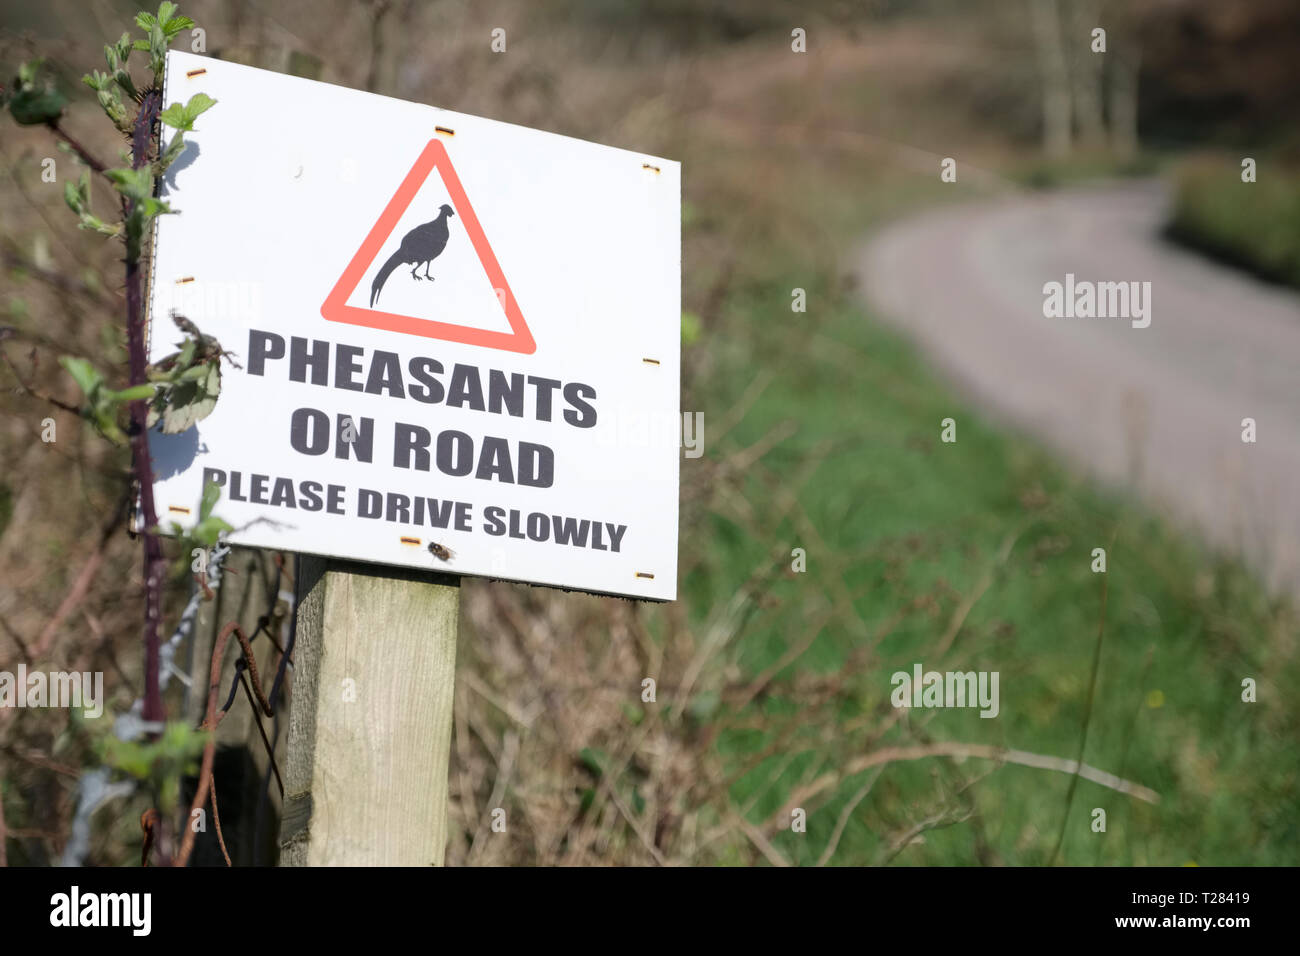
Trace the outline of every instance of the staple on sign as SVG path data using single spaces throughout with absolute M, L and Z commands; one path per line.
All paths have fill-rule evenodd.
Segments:
M 189 283 L 195 281 L 195 278 L 192 276 L 188 276 L 176 280 L 176 284 L 184 284 Z
M 206 68 L 201 68 L 194 70 L 188 71 L 186 74 L 187 78 L 192 78 L 196 76 L 204 74 L 207 72 Z
M 655 575 L 653 573 L 643 572 L 636 572 L 635 576 L 638 578 L 654 579 Z
M 659 360 L 650 358 L 643 358 L 643 363 L 657 365 L 661 364 Z
M 656 174 L 660 173 L 660 168 L 651 164 L 647 163 L 643 163 L 642 168 L 647 169 L 653 170 Z
M 440 126 L 435 126 L 435 132 L 452 136 L 454 136 L 456 132 L 452 129 Z
M 417 538 L 402 536 L 399 541 L 403 544 L 417 546 L 421 544 L 421 539 Z
M 184 514 L 189 514 L 191 509 L 190 508 L 172 505 L 168 508 L 169 512 Z

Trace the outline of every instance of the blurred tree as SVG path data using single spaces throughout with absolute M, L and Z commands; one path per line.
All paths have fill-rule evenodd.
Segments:
M 1043 146 L 1048 155 L 1057 158 L 1063 157 L 1070 152 L 1072 118 L 1069 74 L 1061 37 L 1061 21 L 1058 0 L 1027 0 L 1030 7 L 1035 42 L 1042 81 L 1042 118 Z
M 1092 42 L 1092 30 L 1106 25 L 1101 22 L 1099 3 L 1095 0 L 1073 0 L 1066 21 L 1068 28 L 1066 43 L 1072 84 L 1071 88 L 1074 114 L 1080 144 L 1086 147 L 1095 147 L 1105 142 L 1105 130 L 1102 103 L 1102 68 L 1109 54 L 1094 52 Z

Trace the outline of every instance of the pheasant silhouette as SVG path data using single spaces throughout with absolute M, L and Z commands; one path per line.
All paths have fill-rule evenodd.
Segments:
M 386 281 L 399 265 L 412 264 L 412 278 L 434 280 L 428 273 L 430 263 L 443 252 L 449 237 L 449 217 L 456 215 L 450 205 L 442 204 L 438 218 L 415 227 L 403 237 L 399 248 L 383 265 L 373 281 L 370 305 L 372 309 Z M 417 271 L 422 263 L 425 267 L 425 276 L 418 275 Z

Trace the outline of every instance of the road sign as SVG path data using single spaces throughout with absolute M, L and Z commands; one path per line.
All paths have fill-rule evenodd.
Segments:
M 506 279 L 455 172 L 443 143 L 431 139 L 345 270 L 321 310 L 325 319 L 531 354 L 537 348 Z M 412 277 L 418 280 L 419 260 L 404 260 L 402 255 L 419 256 L 419 232 L 408 244 L 412 251 L 403 254 L 403 244 L 412 233 L 396 229 L 426 184 L 430 172 L 440 172 L 448 203 L 441 205 L 433 224 L 446 220 L 448 234 L 451 228 L 450 218 L 459 208 L 462 227 L 510 325 L 510 332 L 461 326 L 426 318 L 435 303 L 421 296 L 420 286 L 408 287 L 411 306 L 396 313 L 375 306 L 394 270 L 413 261 Z M 371 276 L 369 305 L 349 305 L 364 277 Z M 479 303 L 487 313 L 495 316 L 498 308 L 486 301 Z M 441 301 L 437 307 L 444 313 L 452 311 Z
M 234 526 L 233 543 L 655 599 L 676 598 L 680 343 L 680 166 L 667 160 L 175 51 L 168 55 L 164 107 L 202 91 L 217 100 L 164 180 L 164 197 L 180 214 L 159 219 L 151 287 L 150 352 L 154 362 L 175 350 L 174 309 L 233 352 L 241 368 L 225 365 L 217 409 L 181 435 L 150 434 L 160 521 L 193 524 L 205 478 L 223 487 L 217 513 Z

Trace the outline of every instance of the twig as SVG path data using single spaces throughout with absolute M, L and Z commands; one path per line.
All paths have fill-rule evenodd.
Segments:
M 0 629 L 3 629 L 19 648 L 25 662 L 30 666 L 34 661 L 31 651 L 29 647 L 22 637 L 4 617 L 0 614 Z
M 951 618 L 947 629 L 932 654 L 932 658 L 939 659 L 949 650 L 957 635 L 964 625 L 969 613 L 995 580 L 997 571 L 1005 564 L 1023 530 L 1023 526 L 1012 530 L 1005 537 L 994 562 L 986 569 L 983 576 L 976 586 L 964 599 Z
M 791 865 L 785 858 L 766 837 L 760 829 L 743 817 L 737 816 L 735 822 L 750 840 L 774 866 L 787 867 Z
M 821 868 L 826 865 L 832 857 L 838 845 L 840 839 L 854 811 L 861 802 L 867 796 L 883 770 L 883 766 L 878 768 L 846 804 L 837 820 L 833 833 L 816 865 Z
M 24 381 L 19 371 L 4 349 L 0 346 L 0 356 L 11 371 L 17 381 L 22 393 L 55 406 L 80 417 L 81 411 L 78 406 L 70 404 L 41 391 Z M 4 330 L 0 330 L 0 340 L 5 339 Z
M 785 806 L 773 814 L 768 824 L 787 816 L 792 808 L 800 805 L 810 797 L 836 784 L 842 779 L 879 765 L 900 761 L 907 761 L 937 757 L 984 759 L 1077 775 L 1094 783 L 1153 804 L 1160 803 L 1160 795 L 1150 788 L 1075 760 L 988 745 L 966 744 L 958 742 L 940 742 L 921 746 L 881 748 L 848 762 L 841 772 L 828 774 L 792 794 Z
M 210 791 L 210 802 L 213 815 L 214 825 L 220 848 L 227 867 L 231 867 L 232 863 L 228 852 L 220 822 L 217 798 L 217 784 L 213 773 Z
M 67 143 L 84 163 L 97 173 L 102 175 L 107 167 L 90 153 L 79 141 L 64 129 L 57 119 L 46 122 L 49 129 L 57 136 Z
M 153 808 L 149 808 L 141 813 L 140 824 L 144 835 L 141 856 L 141 868 L 148 867 L 150 853 L 155 841 L 159 818 L 157 810 Z
M 10 249 L 2 249 L 0 253 L 0 261 L 8 268 L 17 268 L 55 289 L 65 293 L 77 293 L 100 307 L 107 303 L 102 291 L 80 281 L 70 278 L 52 270 L 42 268 L 25 256 Z
M 237 623 L 227 624 L 227 630 L 233 629 L 240 644 L 244 657 L 244 661 L 256 696 L 256 700 L 262 711 L 267 717 L 274 717 L 274 712 L 263 692 L 258 675 L 255 657 L 250 642 Z M 249 705 L 253 704 L 251 697 Z M 258 709 L 255 705 L 254 710 Z
M 96 546 L 54 614 L 39 636 L 33 649 L 34 659 L 41 659 L 48 652 L 60 626 L 66 618 L 83 601 L 103 562 L 108 543 L 124 519 L 129 501 L 129 490 L 121 498 L 111 517 L 103 526 Z
M 885 866 L 901 853 L 920 834 L 929 830 L 945 828 L 963 822 L 971 817 L 973 811 L 967 810 L 964 815 L 954 815 L 950 810 L 944 810 L 930 816 L 913 826 L 894 842 L 893 846 L 877 861 L 872 865 L 879 866 Z
M 511 729 L 504 734 L 502 753 L 497 769 L 492 792 L 487 805 L 492 808 L 498 807 L 504 799 L 508 779 L 518 755 L 520 743 L 520 735 Z M 465 859 L 469 862 L 476 859 L 476 851 L 482 847 L 481 840 L 485 832 L 486 818 L 481 820 Z
M 823 611 L 808 628 L 805 638 L 798 644 L 791 646 L 776 662 L 758 674 L 743 692 L 739 699 L 732 704 L 736 711 L 743 710 L 777 674 L 793 663 L 807 651 L 821 634 L 824 627 L 833 616 L 833 612 Z
M 798 432 L 799 426 L 795 420 L 787 420 L 774 426 L 762 437 L 752 444 L 729 455 L 726 461 L 728 466 L 738 472 L 744 472 L 766 455 L 774 448 Z
M 249 666 L 249 671 L 258 700 L 269 716 L 274 716 L 263 694 L 257 678 L 256 667 L 248 640 L 238 622 L 230 622 L 222 629 L 214 643 L 210 665 L 208 694 L 205 716 L 199 728 L 208 730 L 211 734 L 205 744 L 198 782 L 189 814 L 190 818 L 206 802 L 212 779 L 216 745 L 215 728 L 228 711 L 217 712 L 217 698 L 219 693 L 221 673 L 220 666 L 225 647 L 232 633 L 236 634 Z M 186 827 L 181 846 L 173 865 L 179 867 L 186 866 L 193 849 L 195 835 L 192 827 Z
M 669 713 L 669 720 L 679 720 L 689 703 L 694 686 L 710 658 L 739 633 L 748 617 L 756 607 L 755 601 L 758 594 L 766 592 L 769 584 L 780 566 L 776 561 L 786 546 L 782 544 L 755 566 L 748 579 L 736 592 L 722 611 L 715 614 L 701 644 L 684 672 L 674 704 Z
M 711 430 L 710 441 L 715 444 L 722 440 L 737 425 L 742 421 L 752 406 L 763 393 L 774 378 L 774 373 L 769 370 L 764 370 L 755 376 L 735 404 L 723 415 L 720 423 L 715 423 Z

